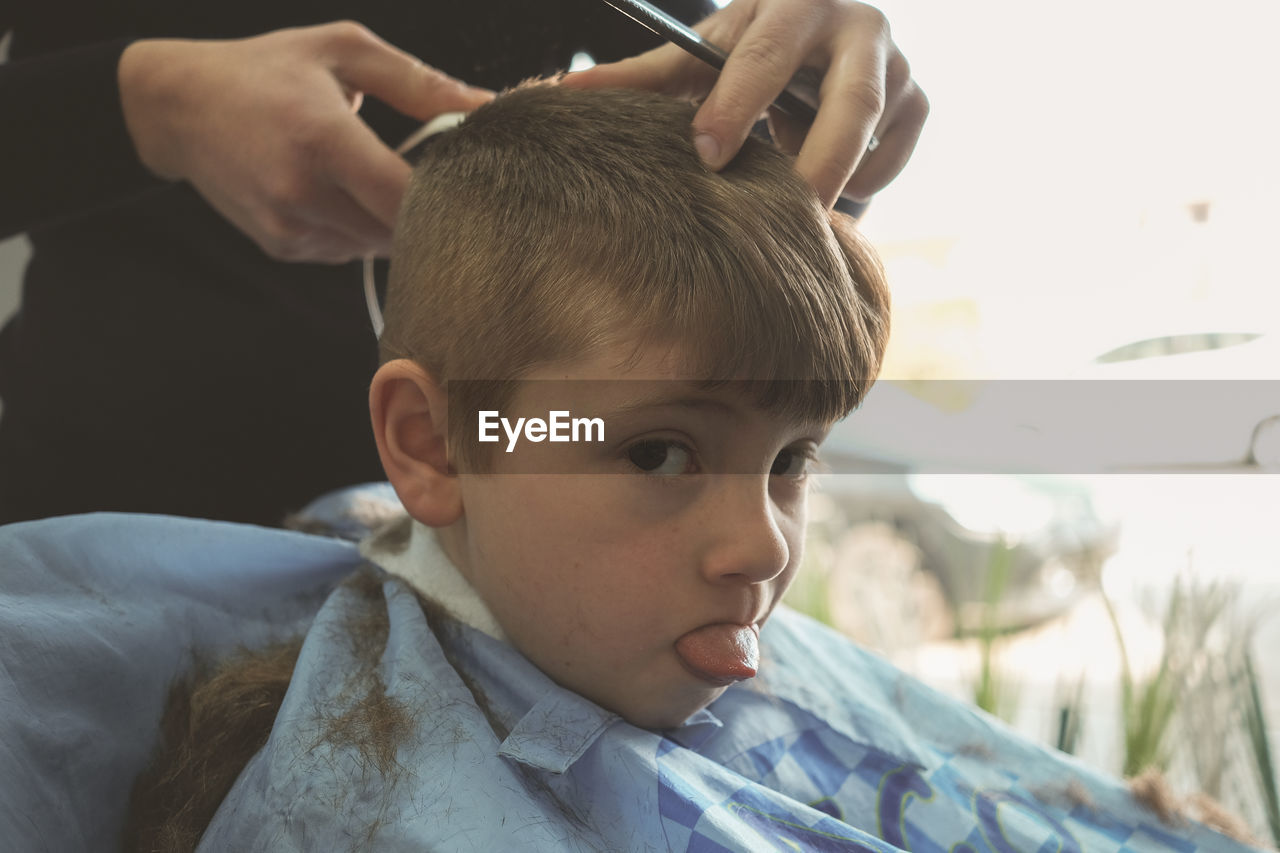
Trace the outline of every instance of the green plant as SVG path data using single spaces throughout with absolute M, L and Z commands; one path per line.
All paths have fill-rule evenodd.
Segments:
M 985 574 L 982 620 L 977 637 L 979 653 L 979 673 L 973 691 L 973 701 L 980 709 L 1007 720 L 1012 719 L 1017 703 L 1016 694 L 1012 684 L 995 666 L 996 651 L 1002 636 L 999 630 L 999 609 L 1008 587 L 1012 564 L 1012 547 L 1001 537 L 992 543 Z
M 1144 676 L 1135 673 L 1113 602 L 1102 596 L 1115 631 L 1122 666 L 1121 685 L 1124 742 L 1123 775 L 1131 777 L 1151 767 L 1165 772 L 1174 763 L 1195 791 L 1223 801 L 1229 811 L 1253 814 L 1280 846 L 1280 791 L 1271 754 L 1259 677 L 1250 651 L 1259 621 L 1245 614 L 1238 586 L 1220 581 L 1197 584 L 1180 575 L 1174 582 L 1162 619 L 1162 649 L 1155 671 Z M 1240 785 L 1247 772 L 1253 784 Z M 1236 785 L 1223 786 L 1227 779 L 1236 780 Z M 1265 830 L 1262 825 L 1254 825 L 1254 832 Z M 1240 762 L 1251 765 L 1249 773 Z
M 1168 755 L 1165 748 L 1166 736 L 1177 705 L 1177 687 L 1171 665 L 1169 636 L 1179 617 L 1183 602 L 1183 587 L 1180 580 L 1174 583 L 1164 621 L 1166 641 L 1157 671 L 1151 676 L 1140 679 L 1135 675 L 1119 619 L 1112 601 L 1104 592 L 1103 600 L 1115 633 L 1121 664 L 1121 710 L 1124 745 L 1123 776 L 1133 776 L 1150 767 L 1165 770 L 1168 764 Z
M 1261 697 L 1260 684 L 1251 653 L 1246 645 L 1243 657 L 1244 677 L 1241 681 L 1242 686 L 1245 727 L 1249 740 L 1259 793 L 1273 842 L 1280 848 L 1280 796 L 1267 731 L 1267 721 Z
M 1244 634 L 1222 618 L 1234 608 L 1238 591 L 1232 586 L 1219 582 L 1199 584 L 1181 575 L 1174 579 L 1162 620 L 1162 647 L 1158 665 L 1152 674 L 1139 677 L 1134 671 L 1114 605 L 1104 593 L 1103 599 L 1116 636 L 1121 663 L 1121 698 L 1125 750 L 1122 771 L 1128 777 L 1151 767 L 1164 770 L 1169 767 L 1169 733 L 1179 713 L 1188 718 L 1188 727 L 1200 731 L 1221 727 L 1224 717 L 1220 707 L 1228 682 L 1233 660 L 1237 660 Z M 1216 794 L 1219 767 L 1210 773 L 1206 762 L 1196 761 L 1202 782 L 1210 775 L 1216 777 L 1203 787 Z

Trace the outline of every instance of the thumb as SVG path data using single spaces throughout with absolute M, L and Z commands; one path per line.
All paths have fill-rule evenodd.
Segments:
M 696 61 L 675 45 L 667 44 L 636 56 L 567 74 L 561 80 L 561 84 L 573 88 L 625 88 L 642 89 L 670 94 L 688 95 L 696 89 L 691 80 L 698 70 Z M 715 74 L 708 67 L 709 77 Z
M 389 44 L 364 27 L 354 24 L 337 24 L 346 31 L 337 34 L 330 46 L 330 60 L 333 73 L 346 88 L 373 96 L 408 116 L 425 121 L 443 112 L 472 110 L 494 98 L 492 91 L 471 86 L 423 63 L 415 57 Z

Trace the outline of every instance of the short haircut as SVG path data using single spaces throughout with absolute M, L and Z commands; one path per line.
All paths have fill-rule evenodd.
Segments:
M 381 357 L 413 359 L 448 388 L 450 460 L 483 471 L 482 451 L 456 438 L 474 433 L 478 409 L 499 409 L 511 399 L 515 381 L 539 366 L 587 355 L 596 347 L 618 340 L 680 344 L 696 377 L 709 383 L 748 379 L 755 404 L 811 421 L 831 422 L 856 408 L 879 371 L 889 329 L 888 291 L 879 263 L 846 216 L 827 211 L 793 167 L 792 158 L 755 137 L 718 173 L 705 167 L 692 144 L 692 104 L 666 96 L 631 90 L 577 90 L 539 82 L 504 93 L 428 143 L 414 169 L 394 236 Z

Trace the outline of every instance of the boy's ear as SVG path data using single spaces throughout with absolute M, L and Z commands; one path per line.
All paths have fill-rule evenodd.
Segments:
M 463 509 L 458 475 L 449 467 L 447 448 L 447 396 L 432 376 L 413 361 L 398 359 L 382 364 L 371 382 L 369 404 L 377 447 L 384 471 L 410 515 L 427 526 L 442 527 L 450 525 L 461 517 Z

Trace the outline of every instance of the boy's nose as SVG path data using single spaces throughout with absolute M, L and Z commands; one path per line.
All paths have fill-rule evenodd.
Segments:
M 704 520 L 707 545 L 702 557 L 702 572 L 707 579 L 716 582 L 736 580 L 751 583 L 768 581 L 782 573 L 790 561 L 789 547 L 770 497 L 767 479 L 744 475 L 719 475 L 722 479 L 715 490 L 716 498 L 707 504 Z

